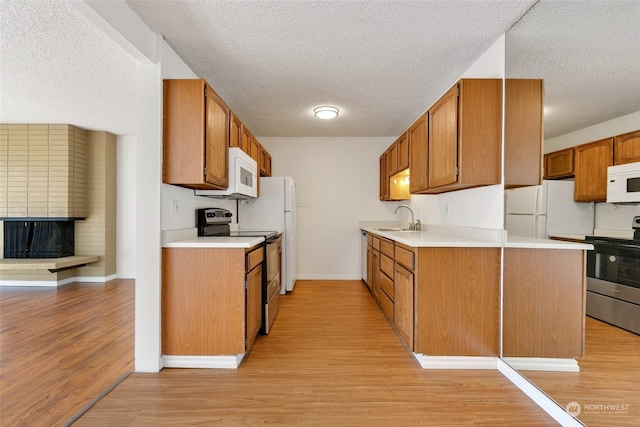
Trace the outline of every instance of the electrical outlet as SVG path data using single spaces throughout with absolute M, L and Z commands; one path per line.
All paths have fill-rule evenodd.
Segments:
M 179 202 L 176 200 L 172 200 L 171 203 L 171 215 L 178 215 L 179 213 Z

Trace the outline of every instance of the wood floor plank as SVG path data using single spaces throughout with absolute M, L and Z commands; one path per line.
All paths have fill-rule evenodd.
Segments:
M 72 283 L 59 288 L 0 287 L 0 426 L 46 426 L 61 425 L 126 372 L 133 370 L 134 308 L 134 280 L 114 280 L 104 284 L 88 283 Z
M 157 374 L 132 374 L 76 422 L 73 426 L 218 425 L 253 426 L 263 424 L 286 426 L 490 426 L 545 426 L 557 424 L 496 370 L 433 371 L 421 369 L 390 326 L 361 281 L 332 281 L 312 282 L 298 281 L 294 292 L 281 298 L 280 311 L 269 336 L 260 336 L 238 370 L 195 369 L 165 369 Z
M 581 371 L 577 373 L 558 373 L 531 371 L 521 371 L 524 375 L 563 407 L 573 401 L 581 405 L 581 411 L 577 418 L 590 427 L 627 426 L 636 426 L 640 424 L 640 336 L 592 318 L 586 317 L 585 357 L 578 359 Z M 604 405 L 617 405 L 611 408 Z

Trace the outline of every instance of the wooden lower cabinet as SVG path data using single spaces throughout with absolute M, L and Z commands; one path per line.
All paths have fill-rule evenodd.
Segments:
M 430 356 L 499 356 L 500 312 L 500 248 L 460 248 L 426 247 L 414 248 L 396 242 L 391 251 L 388 245 L 389 241 L 374 236 L 372 240 L 370 266 L 373 282 L 372 293 L 383 312 L 408 348 L 415 352 Z M 386 254 L 375 250 L 376 243 Z
M 398 333 L 408 347 L 413 350 L 414 341 L 413 337 L 414 333 L 414 311 L 413 307 L 414 297 L 414 274 L 410 271 L 398 263 L 395 263 L 395 282 L 394 305 L 394 314 L 393 323 Z
M 168 355 L 210 356 L 242 354 L 248 350 L 248 344 L 253 341 L 261 325 L 261 288 L 262 266 L 256 260 L 264 254 L 255 254 L 252 258 L 255 263 L 247 276 L 248 257 L 244 248 L 162 248 L 162 291 L 161 295 L 162 315 L 162 354 Z M 245 282 L 248 278 L 249 283 L 245 290 Z
M 584 356 L 585 286 L 585 253 L 581 250 L 568 250 L 505 248 L 504 259 L 504 304 L 503 311 L 504 321 L 503 356 L 511 357 L 574 358 Z
M 418 249 L 417 272 L 415 279 L 415 333 L 414 352 L 434 356 L 499 356 L 500 290 L 500 248 L 426 248 L 422 247 Z

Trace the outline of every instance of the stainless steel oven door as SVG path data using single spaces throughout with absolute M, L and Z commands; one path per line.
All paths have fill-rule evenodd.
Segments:
M 281 268 L 282 262 L 281 235 L 267 240 L 266 245 L 267 250 L 266 261 L 267 278 L 264 293 L 265 305 L 264 303 L 263 333 L 268 334 L 274 321 L 279 308 L 280 292 L 281 286 Z

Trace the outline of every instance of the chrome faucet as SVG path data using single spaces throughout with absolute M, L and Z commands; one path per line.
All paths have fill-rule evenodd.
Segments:
M 408 209 L 411 214 L 411 221 L 409 225 L 409 229 L 418 231 L 421 230 L 421 224 L 419 219 L 417 222 L 414 222 L 414 214 L 410 207 L 406 205 L 400 205 L 395 209 L 394 213 L 398 213 L 397 212 L 400 208 L 404 208 Z

